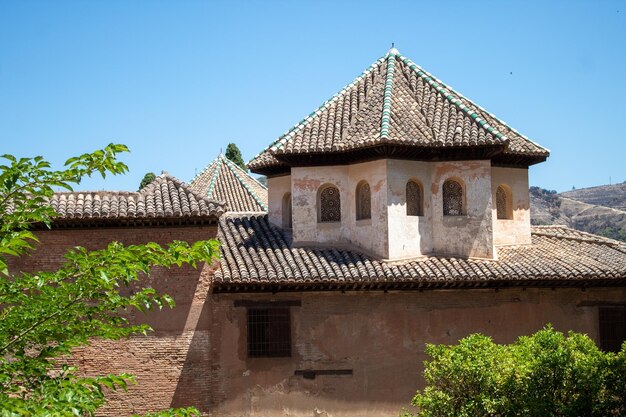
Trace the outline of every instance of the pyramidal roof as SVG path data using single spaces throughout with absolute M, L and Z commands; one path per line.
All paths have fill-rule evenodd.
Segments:
M 226 202 L 228 211 L 237 212 L 263 212 L 267 211 L 268 203 L 267 188 L 260 183 L 237 165 L 220 153 L 217 158 L 201 171 L 189 184 L 189 188 L 193 191 L 208 198 Z
M 352 82 L 280 137 L 251 161 L 248 166 L 255 172 L 270 174 L 282 171 L 293 164 L 325 165 L 347 160 L 369 159 L 388 156 L 404 157 L 408 159 L 487 158 L 504 165 L 525 166 L 544 161 L 550 152 L 517 132 L 501 120 L 461 95 L 392 48 L 386 55 L 376 61 Z M 314 158 L 320 154 L 324 154 L 324 158 Z

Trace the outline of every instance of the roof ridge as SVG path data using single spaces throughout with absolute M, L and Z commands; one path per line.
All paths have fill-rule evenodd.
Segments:
M 206 194 L 209 196 L 212 194 L 215 184 L 217 178 L 219 173 L 220 166 L 218 165 L 217 165 L 213 171 L 210 182 L 209 183 L 209 187 Z M 224 157 L 223 157 L 221 153 L 220 153 L 213 163 L 218 164 L 219 164 L 219 162 L 223 162 Z
M 267 210 L 266 206 L 254 191 L 243 180 L 233 167 L 234 163 L 233 162 L 228 160 L 228 158 L 224 158 L 225 163 L 226 161 L 226 166 L 230 168 L 231 171 L 235 176 L 240 183 L 253 197 L 257 202 L 263 209 Z
M 225 159 L 230 163 L 232 163 L 232 167 L 240 171 L 244 174 L 249 178 L 254 181 L 260 186 L 264 189 L 267 190 L 267 187 L 260 182 L 255 178 L 250 175 L 250 174 L 237 164 L 232 161 L 228 160 L 228 158 Z
M 361 80 L 367 75 L 372 72 L 375 66 L 381 64 L 389 56 L 389 52 L 382 57 L 378 59 L 352 81 L 335 94 L 329 99 L 324 102 L 308 115 L 289 129 L 273 142 L 257 154 L 252 160 L 255 159 L 265 152 L 273 148 L 280 143 L 280 145 L 276 149 L 280 148 L 295 132 L 299 131 L 302 126 L 315 114 L 323 110 L 333 102 L 339 98 L 345 91 Z
M 66 191 L 55 191 L 54 194 L 57 195 L 64 195 L 85 194 L 115 194 L 132 195 L 139 194 L 139 191 L 119 190 L 68 190 Z
M 391 107 L 393 87 L 395 67 L 395 54 L 390 51 L 387 55 L 386 78 L 384 87 L 383 102 L 380 137 L 382 139 L 388 139 L 389 135 L 391 112 Z
M 190 188 L 188 184 L 174 176 L 168 173 L 165 173 L 158 176 L 155 180 L 161 178 L 172 181 L 173 183 L 181 188 L 187 192 L 192 194 L 193 196 L 203 200 L 208 203 L 208 202 L 221 204 L 221 205 L 225 206 L 226 202 L 210 198 L 208 195 L 205 196 L 196 192 Z M 148 185 L 154 183 L 153 182 Z
M 405 56 L 398 54 L 393 57 L 397 57 L 400 61 L 409 66 L 409 69 L 413 70 L 417 76 L 421 78 L 443 95 L 445 98 L 469 116 L 482 127 L 500 139 L 509 140 L 507 136 L 491 125 L 479 115 L 463 104 L 455 95 L 469 101 L 469 100 L 442 82 Z M 512 130 L 508 125 L 496 117 L 490 114 L 494 118 L 499 121 Z M 487 111 L 476 105 L 481 110 L 486 112 Z
M 222 154 L 220 153 L 213 161 L 203 168 L 200 172 L 196 173 L 189 183 L 190 184 L 194 182 L 197 179 L 206 171 L 217 162 L 219 157 Z

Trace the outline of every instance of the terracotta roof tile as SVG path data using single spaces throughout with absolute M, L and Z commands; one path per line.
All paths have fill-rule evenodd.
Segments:
M 282 288 L 314 289 L 325 288 L 422 288 L 468 286 L 541 285 L 545 286 L 611 284 L 624 284 L 626 280 L 626 246 L 619 242 L 562 227 L 533 227 L 532 232 L 532 244 L 497 247 L 498 260 L 464 259 L 450 257 L 428 256 L 400 262 L 381 262 L 354 251 L 333 248 L 293 247 L 287 233 L 269 223 L 265 214 L 240 217 L 226 215 L 220 218 L 218 238 L 222 243 L 221 266 L 214 278 L 215 291 L 251 291 Z
M 61 192 L 55 193 L 49 204 L 58 212 L 57 220 L 122 219 L 198 217 L 219 217 L 224 211 L 224 204 L 196 194 L 181 181 L 164 173 L 138 192 L 118 191 L 94 191 Z
M 394 50 L 378 60 L 351 83 L 279 138 L 250 162 L 249 166 L 253 171 L 285 165 L 284 158 L 289 155 L 342 152 L 375 146 L 382 143 L 423 147 L 466 147 L 501 146 L 504 154 L 545 158 L 550 152 L 519 133 L 494 116 L 470 101 Z
M 239 212 L 263 212 L 267 211 L 268 201 L 267 188 L 261 184 L 238 166 L 221 154 L 217 158 L 195 177 L 189 184 L 189 188 L 200 195 L 204 195 L 210 198 L 226 202 L 228 211 Z

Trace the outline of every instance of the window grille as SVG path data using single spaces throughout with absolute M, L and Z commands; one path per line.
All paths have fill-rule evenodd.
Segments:
M 291 335 L 290 312 L 290 308 L 247 308 L 248 324 L 248 353 L 249 357 L 287 357 L 291 356 Z
M 601 307 L 599 310 L 599 322 L 600 344 L 601 349 L 605 351 L 615 352 L 619 352 L 622 344 L 626 339 L 626 307 Z
M 406 211 L 408 216 L 423 216 L 423 208 L 422 199 L 423 201 L 422 189 L 420 185 L 414 181 L 408 181 L 406 185 Z
M 341 221 L 341 217 L 340 194 L 338 189 L 333 186 L 328 186 L 323 188 L 320 194 L 319 200 L 320 214 L 320 222 L 337 222 Z
M 356 194 L 356 219 L 358 220 L 371 218 L 371 193 L 369 184 L 364 181 L 357 185 Z
M 497 219 L 509 219 L 513 216 L 511 216 L 510 204 L 511 204 L 509 196 L 506 189 L 501 185 L 497 187 L 496 196 Z
M 454 180 L 446 180 L 443 185 L 443 214 L 451 216 L 462 215 L 464 214 L 463 203 L 463 190 L 462 185 L 458 182 Z
M 292 202 L 291 193 L 288 192 L 284 194 L 282 205 L 282 222 L 283 228 L 287 228 L 292 229 Z

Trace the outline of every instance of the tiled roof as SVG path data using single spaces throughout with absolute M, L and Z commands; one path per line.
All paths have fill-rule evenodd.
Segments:
M 249 167 L 255 171 L 274 166 L 284 161 L 288 156 L 310 154 L 347 152 L 385 144 L 430 148 L 462 148 L 488 146 L 501 147 L 503 154 L 536 158 L 537 162 L 546 158 L 550 152 L 512 129 L 505 123 L 450 88 L 405 57 L 392 49 L 347 86 L 283 135 L 250 162 Z
M 189 188 L 197 193 L 219 201 L 225 201 L 227 206 L 228 211 L 241 212 L 262 212 L 267 211 L 268 201 L 267 188 L 261 184 L 238 166 L 227 158 L 220 154 L 215 160 L 198 174 L 190 183 Z
M 392 288 L 414 288 L 529 286 L 569 286 L 622 285 L 626 284 L 626 246 L 616 241 L 558 226 L 536 227 L 532 229 L 532 244 L 497 247 L 498 260 L 462 259 L 452 257 L 428 256 L 400 262 L 388 262 L 378 261 L 355 251 L 327 248 L 292 247 L 288 233 L 268 223 L 267 216 L 234 217 L 226 215 L 220 218 L 218 237 L 222 244 L 221 266 L 214 278 L 214 291 L 259 291 L 321 289 Z
M 51 206 L 57 211 L 58 215 L 55 222 L 72 221 L 122 220 L 169 219 L 174 219 L 208 217 L 219 217 L 224 211 L 224 203 L 215 201 L 197 194 L 192 191 L 181 181 L 164 173 L 138 192 L 118 191 L 95 191 L 61 192 L 55 193 L 50 202 Z

